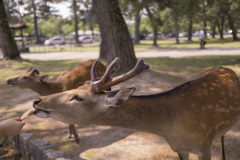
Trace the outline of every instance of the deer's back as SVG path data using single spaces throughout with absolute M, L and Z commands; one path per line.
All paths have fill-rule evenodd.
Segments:
M 235 73 L 231 70 L 226 68 L 219 67 L 215 67 L 208 70 L 198 79 L 184 84 L 166 93 L 169 100 L 169 108 L 174 111 L 174 119 L 172 123 L 172 132 L 171 138 L 175 137 L 180 139 L 185 142 L 189 142 L 189 145 L 194 144 L 193 146 L 197 146 L 196 138 L 197 139 L 202 142 L 199 144 L 203 145 L 205 141 L 208 142 L 213 139 L 221 136 L 227 132 L 237 121 L 240 117 L 240 107 L 239 84 L 239 80 Z M 170 144 L 176 144 L 176 142 L 170 142 Z M 167 138 L 169 142 L 172 140 Z M 177 147 L 181 146 L 178 143 Z
M 65 73 L 58 78 L 58 80 L 61 84 L 63 87 L 63 91 L 64 91 L 77 88 L 82 85 L 87 81 L 91 79 L 91 74 L 90 76 L 91 69 L 92 63 L 93 65 L 94 60 L 90 60 L 81 64 L 74 68 L 70 71 Z M 97 73 L 102 76 L 104 73 L 106 68 L 105 67 L 102 63 L 99 63 L 97 67 Z

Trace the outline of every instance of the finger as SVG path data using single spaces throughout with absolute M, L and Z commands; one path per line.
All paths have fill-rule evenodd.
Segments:
M 19 121 L 21 122 L 22 120 L 21 121 L 20 117 L 17 117 L 13 118 L 14 120 Z

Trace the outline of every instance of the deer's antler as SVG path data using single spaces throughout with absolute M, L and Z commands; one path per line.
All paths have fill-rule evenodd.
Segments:
M 115 85 L 132 78 L 139 74 L 143 71 L 148 69 L 150 66 L 147 64 L 145 64 L 143 59 L 139 59 L 137 63 L 133 69 L 126 73 L 116 77 L 112 79 L 110 76 L 114 71 L 113 69 L 120 59 L 117 57 L 108 67 L 105 72 L 103 76 L 103 77 L 100 78 L 96 76 L 96 71 L 95 73 L 96 67 L 98 62 L 96 60 L 94 63 L 91 70 L 91 82 L 90 82 L 92 90 L 96 92 L 102 92 L 103 90 Z

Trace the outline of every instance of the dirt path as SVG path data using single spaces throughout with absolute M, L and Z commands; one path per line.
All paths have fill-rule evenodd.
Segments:
M 55 149 L 63 151 L 67 154 L 72 157 L 73 160 L 86 160 L 88 159 L 99 160 L 171 160 L 178 159 L 177 154 L 173 152 L 163 138 L 152 134 L 116 127 L 106 126 L 89 126 L 85 128 L 80 128 L 77 126 L 81 141 L 79 145 L 76 144 L 73 139 L 66 139 L 68 132 L 68 125 L 51 119 L 42 119 L 35 116 L 32 116 L 26 120 L 26 124 L 22 132 L 27 132 L 34 133 L 34 138 L 42 138 L 47 140 L 51 143 L 55 145 Z M 118 86 L 114 89 L 128 87 L 136 87 L 137 89 L 135 94 L 144 94 L 155 93 L 167 90 L 186 81 L 186 79 L 174 77 L 164 72 L 159 72 L 147 71 L 135 78 Z M 30 90 L 26 89 L 23 90 L 8 86 L 4 84 L 0 86 L 0 101 L 2 106 L 1 110 L 4 114 L 20 116 L 24 112 L 32 107 L 32 101 L 39 96 L 39 95 Z M 240 122 L 234 126 L 234 128 L 226 135 L 226 149 L 229 160 L 240 160 Z M 216 140 L 212 148 L 212 159 L 219 159 L 220 151 L 220 140 Z M 197 159 L 196 155 L 191 155 L 191 159 Z M 188 77 L 188 79 L 192 79 L 194 77 Z

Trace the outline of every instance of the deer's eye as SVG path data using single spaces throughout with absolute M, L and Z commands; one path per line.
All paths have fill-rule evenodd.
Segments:
M 69 101 L 75 100 L 81 102 L 79 101 L 83 101 L 83 99 L 77 95 L 76 95 L 72 97 Z
M 28 79 L 28 77 L 24 76 L 23 79 Z

